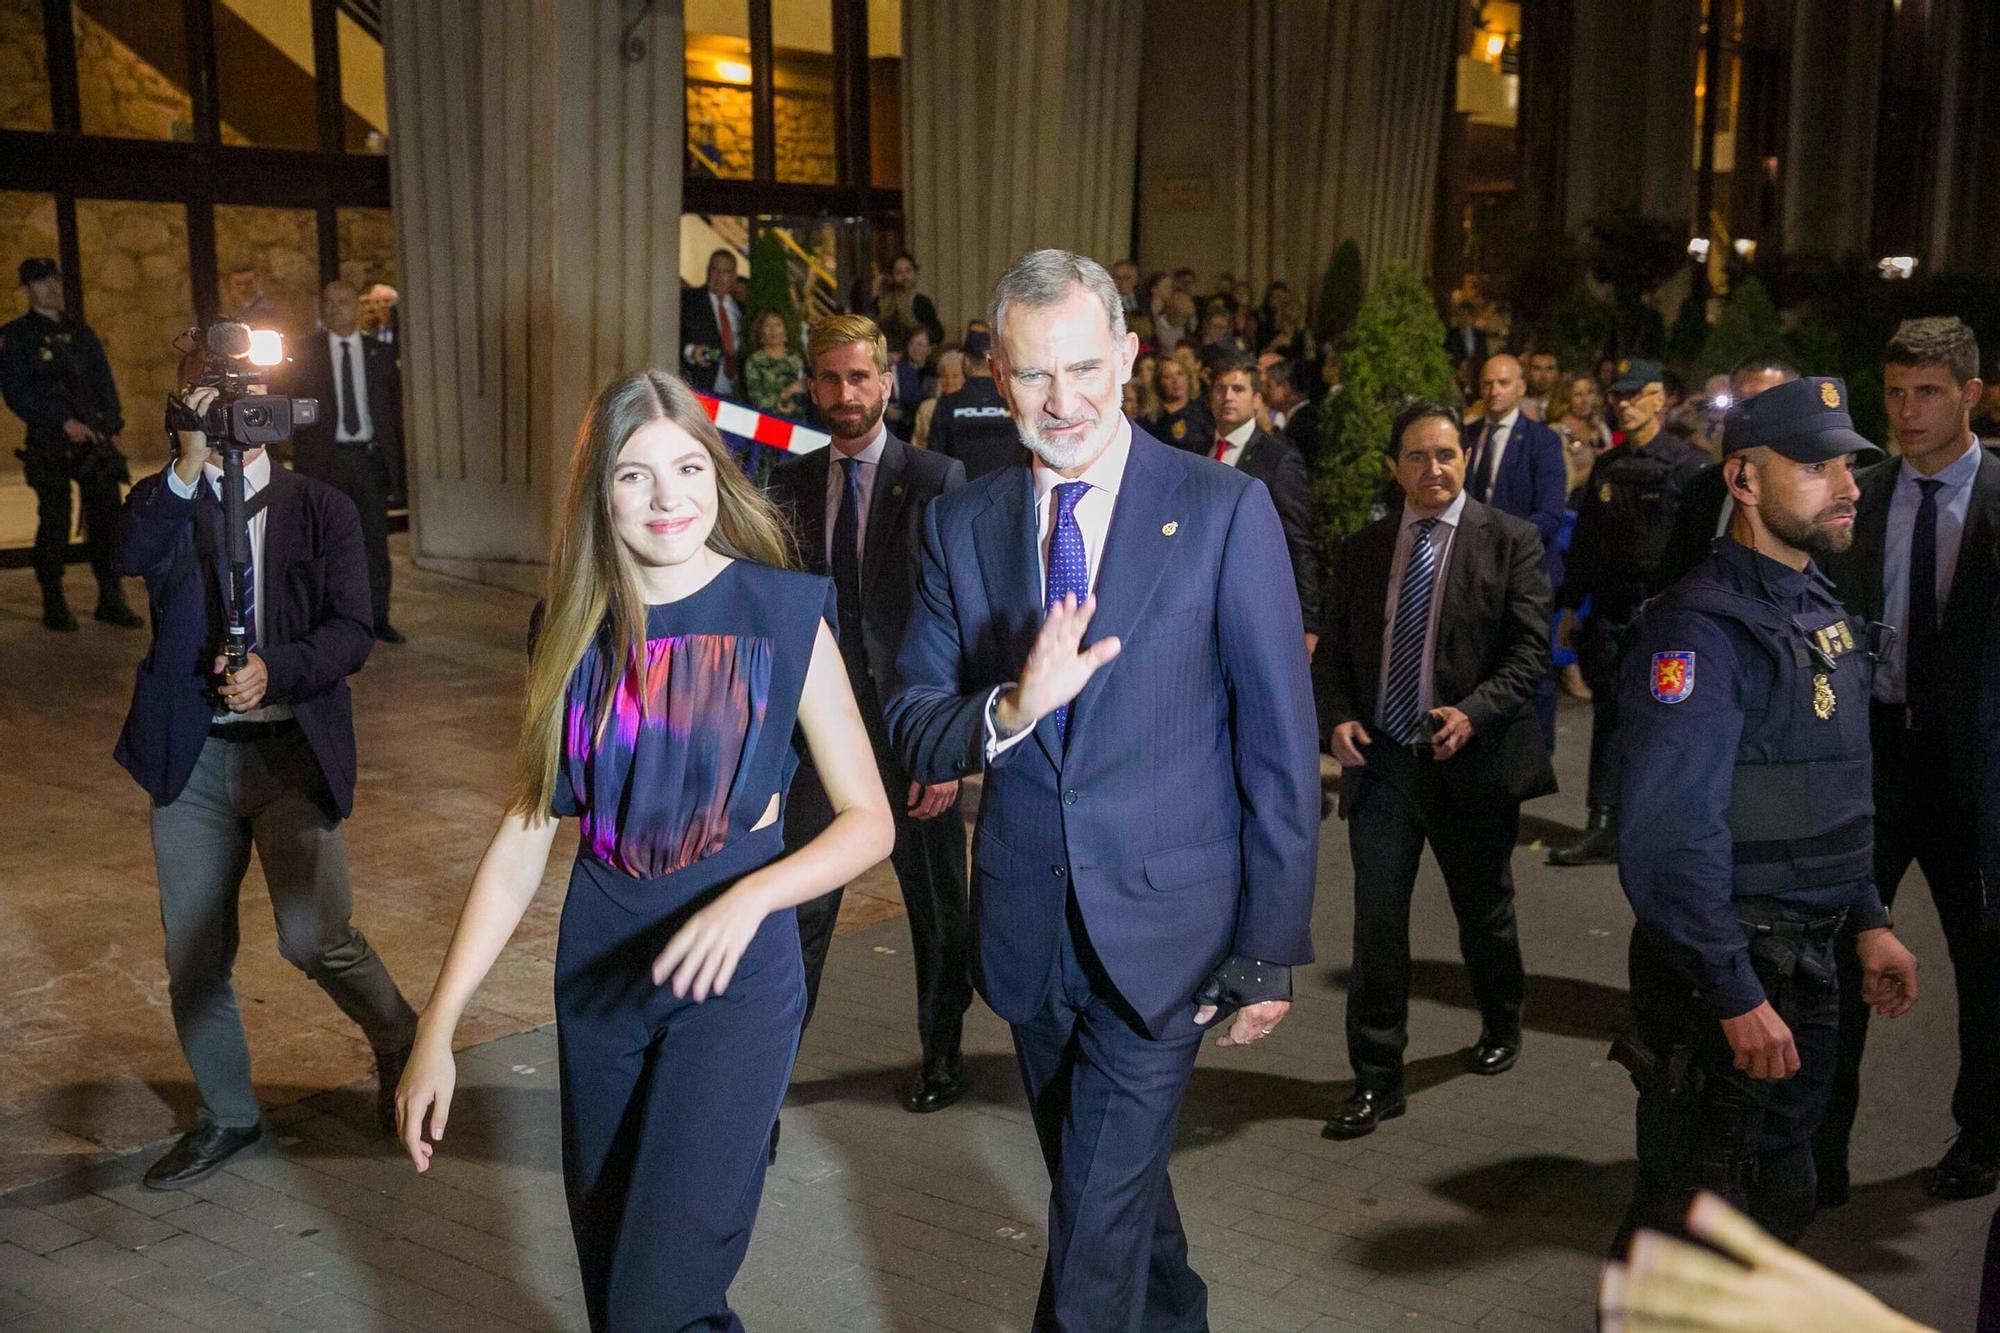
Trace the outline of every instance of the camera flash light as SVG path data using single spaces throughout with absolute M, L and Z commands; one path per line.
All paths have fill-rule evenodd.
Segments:
M 281 365 L 284 359 L 283 334 L 277 330 L 267 329 L 253 329 L 250 333 L 250 346 L 247 359 L 254 365 L 268 367 Z

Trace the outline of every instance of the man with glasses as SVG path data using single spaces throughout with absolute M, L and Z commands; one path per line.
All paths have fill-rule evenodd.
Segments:
M 1595 463 L 1580 500 L 1559 603 L 1558 640 L 1565 649 L 1574 645 L 1592 696 L 1592 729 L 1587 796 L 1588 825 L 1581 839 L 1551 851 L 1550 863 L 1566 867 L 1616 861 L 1620 777 L 1618 665 L 1624 641 L 1643 602 L 1668 586 L 1675 571 L 1668 557 L 1682 493 L 1707 460 L 1696 447 L 1665 428 L 1664 370 L 1658 362 L 1635 360 L 1624 363 L 1608 391 L 1624 439 Z M 1590 604 L 1587 618 L 1580 613 L 1587 598 Z

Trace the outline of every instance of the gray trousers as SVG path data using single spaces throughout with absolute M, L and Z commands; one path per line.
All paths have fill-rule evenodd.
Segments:
M 238 1129 L 257 1124 L 260 1109 L 251 1084 L 249 1050 L 230 978 L 239 942 L 238 899 L 253 845 L 264 872 L 274 911 L 281 955 L 318 983 L 341 1010 L 357 1023 L 376 1052 L 398 1051 L 413 1039 L 416 1017 L 362 934 L 353 927 L 342 821 L 334 812 L 315 758 L 302 732 L 290 729 L 276 736 L 252 741 L 207 740 L 186 788 L 172 803 L 152 809 L 151 832 L 156 861 L 172 1012 L 179 1040 L 202 1098 L 202 1121 Z

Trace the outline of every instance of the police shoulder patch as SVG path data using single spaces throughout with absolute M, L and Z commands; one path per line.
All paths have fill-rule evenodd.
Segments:
M 1658 652 L 1653 655 L 1650 686 L 1653 697 L 1660 702 L 1670 704 L 1682 702 L 1692 694 L 1697 654 L 1690 650 Z

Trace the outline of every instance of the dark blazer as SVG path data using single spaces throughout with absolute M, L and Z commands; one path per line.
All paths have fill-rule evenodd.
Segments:
M 1944 698 L 1939 702 L 1945 725 L 1944 759 L 1951 765 L 1952 786 L 1968 795 L 1977 766 L 1976 748 L 1980 675 L 2000 584 L 2000 561 L 1996 561 L 1996 544 L 2000 544 L 2000 460 L 1982 449 L 1949 596 L 1941 610 L 1941 630 L 1948 669 L 1943 673 Z M 1867 467 L 1857 479 L 1860 492 L 1854 541 L 1847 551 L 1827 558 L 1824 567 L 1849 612 L 1869 623 L 1883 620 L 1885 597 L 1883 588 L 1884 550 L 1889 505 L 1902 460 L 1893 456 Z
M 987 768 L 973 847 L 974 975 L 981 992 L 1003 1019 L 1022 1023 L 1043 1005 L 1072 892 L 1105 971 L 1154 1037 L 1192 1034 L 1193 990 L 1231 953 L 1283 965 L 1310 962 L 1309 928 L 1320 816 L 1309 677 L 1281 524 L 1264 488 L 1242 472 L 1170 448 L 1135 428 L 1095 586 L 1097 606 L 1088 639 L 1120 638 L 1122 652 L 1092 677 L 1071 708 L 1066 746 L 1049 716 Z M 886 708 L 892 741 L 917 782 L 938 783 L 982 770 L 989 696 L 1017 677 L 1044 618 L 1032 471 L 1020 467 L 990 474 L 939 498 L 927 512 L 916 604 Z
M 911 446 L 890 434 L 878 466 L 863 535 L 861 586 L 864 649 L 871 675 L 880 687 L 892 677 L 895 658 L 911 613 L 924 512 L 934 498 L 966 483 L 963 463 Z M 806 570 L 823 575 L 830 573 L 826 553 L 829 519 L 826 502 L 829 475 L 839 455 L 831 447 L 782 463 L 769 475 L 768 493 L 787 515 Z
M 1562 441 L 1554 430 L 1522 413 L 1517 416 L 1485 503 L 1490 508 L 1526 521 L 1539 533 L 1551 587 L 1561 586 L 1563 570 L 1557 543 L 1567 501 L 1567 471 Z M 1468 446 L 1477 442 L 1484 425 L 1483 417 L 1465 428 L 1464 437 Z M 1469 466 L 1477 466 L 1480 460 L 1474 459 Z
M 1318 457 L 1322 442 L 1321 430 L 1322 426 L 1321 403 L 1308 399 L 1299 404 L 1287 418 L 1283 433 L 1301 453 L 1310 471 Z
M 315 754 L 339 816 L 350 814 L 357 769 L 348 677 L 363 666 L 373 645 L 372 612 L 358 516 L 351 501 L 332 487 L 273 465 L 264 539 L 264 602 L 259 608 L 257 650 L 268 670 L 267 704 L 288 704 Z M 145 579 L 151 604 L 152 644 L 139 666 L 130 708 L 114 756 L 159 805 L 179 796 L 192 771 L 216 709 L 206 693 L 223 631 L 222 594 L 225 578 L 221 505 L 205 477 L 192 499 L 181 499 L 167 486 L 164 470 L 137 482 L 124 501 L 122 572 Z
M 1984 929 L 2000 931 L 2000 604 L 1991 609 L 1987 641 L 1980 674 L 1975 803 L 1980 847 Z M 2000 1223 L 1996 1223 L 1996 1235 L 2000 1235 Z
M 300 474 L 325 480 L 334 476 L 335 438 L 339 421 L 339 401 L 335 387 L 335 364 L 323 329 L 302 339 L 288 368 L 287 389 L 291 395 L 319 400 L 318 424 L 297 430 L 293 440 L 293 464 Z M 400 435 L 399 377 L 394 349 L 363 333 L 362 338 L 365 386 L 375 440 L 392 450 Z
M 1537 532 L 1525 522 L 1468 498 L 1449 552 L 1433 662 L 1433 705 L 1458 707 L 1473 725 L 1472 740 L 1442 766 L 1446 782 L 1471 794 L 1524 800 L 1556 791 L 1556 779 L 1531 704 L 1538 685 L 1551 669 L 1549 631 L 1552 596 Z M 1312 660 L 1320 736 L 1324 741 L 1339 723 L 1358 720 L 1379 743 L 1377 710 L 1390 573 L 1403 510 L 1399 505 L 1391 515 L 1367 526 L 1344 541 L 1327 595 L 1320 642 Z M 1366 782 L 1370 769 L 1362 768 L 1358 780 Z
M 680 306 L 680 372 L 691 386 L 702 392 L 712 392 L 722 360 L 722 341 L 711 292 L 705 285 L 682 288 Z M 740 383 L 740 363 L 744 353 L 743 340 L 748 334 L 743 312 L 739 307 L 737 323 L 740 328 L 734 341 L 737 357 L 729 367 L 731 384 Z M 707 364 L 698 364 L 687 355 L 690 347 L 706 348 L 710 354 Z
M 1486 332 L 1473 326 L 1455 327 L 1446 328 L 1444 346 L 1454 366 L 1469 359 L 1476 364 L 1482 364 L 1489 357 L 1489 340 Z
M 1302 453 L 1290 441 L 1260 429 L 1253 432 L 1235 463 L 1238 470 L 1263 482 L 1271 495 L 1283 527 L 1305 630 L 1309 630 L 1318 624 L 1320 608 L 1320 579 L 1318 545 L 1312 518 L 1310 482 Z
M 1721 462 L 1708 465 L 1689 479 L 1683 489 L 1666 558 L 1670 578 L 1677 580 L 1710 555 L 1729 493 Z

